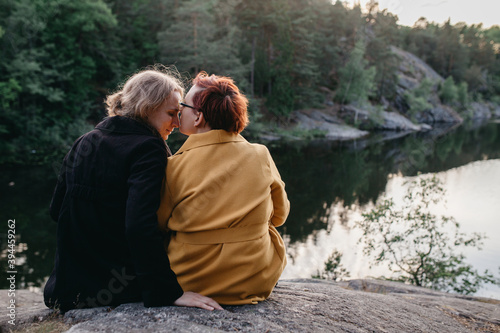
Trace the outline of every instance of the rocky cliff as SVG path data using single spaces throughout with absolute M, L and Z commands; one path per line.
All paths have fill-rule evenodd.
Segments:
M 280 281 L 269 299 L 256 305 L 234 306 L 226 306 L 224 311 L 211 312 L 199 309 L 174 307 L 146 308 L 140 303 L 125 304 L 114 308 L 107 307 L 69 311 L 63 316 L 57 316 L 41 304 L 41 296 L 22 290 L 22 300 L 17 309 L 17 329 L 28 330 L 34 328 L 53 332 L 66 331 L 72 333 L 95 332 L 437 332 L 441 333 L 476 332 L 500 332 L 500 301 L 490 299 L 467 297 L 439 292 L 393 282 L 370 280 L 355 280 L 339 283 L 310 279 L 300 280 Z M 7 317 L 2 314 L 1 328 L 4 333 L 15 328 L 3 320 Z M 1 294 L 3 303 L 6 298 Z
M 393 46 L 391 50 L 400 60 L 398 75 L 399 79 L 396 92 L 395 105 L 400 112 L 407 113 L 408 107 L 405 100 L 405 92 L 410 91 L 417 88 L 423 80 L 427 80 L 433 83 L 431 93 L 427 97 L 427 101 L 431 106 L 431 108 L 413 115 L 414 119 L 420 123 L 429 123 L 442 122 L 459 123 L 463 121 L 462 117 L 454 110 L 450 107 L 442 104 L 438 94 L 438 85 L 445 80 L 428 65 L 418 57 L 408 52 Z
M 442 104 L 438 93 L 439 85 L 445 80 L 440 75 L 421 59 L 410 53 L 396 47 L 391 47 L 392 52 L 400 59 L 397 75 L 398 79 L 395 100 L 390 103 L 386 101 L 379 107 L 370 106 L 334 105 L 330 102 L 324 108 L 301 110 L 294 111 L 291 115 L 291 123 L 301 130 L 318 130 L 324 132 L 326 139 L 335 140 L 347 140 L 361 138 L 368 135 L 372 131 L 416 131 L 429 130 L 436 123 L 462 123 L 464 118 L 448 105 Z M 432 83 L 430 94 L 425 98 L 430 108 L 420 112 L 412 112 L 411 117 L 405 94 L 419 87 L 423 80 L 427 80 Z M 500 118 L 500 106 L 489 103 L 481 103 L 473 102 L 462 114 L 471 120 L 496 118 Z M 323 92 L 329 102 L 334 93 L 323 86 Z

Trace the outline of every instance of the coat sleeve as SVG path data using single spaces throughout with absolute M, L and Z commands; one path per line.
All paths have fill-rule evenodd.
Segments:
M 71 149 L 66 155 L 64 159 L 58 175 L 57 182 L 52 198 L 50 205 L 50 210 L 49 210 L 51 218 L 56 222 L 58 222 L 63 205 L 66 194 L 67 187 L 66 180 L 67 174 L 73 172 L 73 169 L 77 167 L 82 160 L 82 157 L 77 155 L 75 147 L 76 148 L 86 135 L 83 135 L 75 141 Z
M 159 208 L 157 214 L 158 218 L 158 222 L 160 229 L 165 233 L 169 231 L 168 226 L 168 221 L 172 213 L 173 209 L 173 200 L 168 184 L 167 185 L 166 172 L 165 177 L 163 183 L 161 194 L 161 199 Z
M 126 213 L 126 231 L 127 239 L 135 269 L 141 289 L 145 307 L 170 305 L 184 293 L 177 280 L 175 273 L 171 270 L 169 260 L 163 245 L 163 237 L 158 227 L 157 212 L 160 202 L 160 193 L 167 163 L 167 151 L 163 142 L 157 139 L 145 141 L 134 155 L 137 156 L 132 162 L 128 184 L 128 195 Z
M 50 215 L 54 222 L 58 222 L 59 217 L 62 206 L 66 192 L 66 177 L 65 173 L 66 167 L 66 159 L 65 159 L 59 173 L 56 186 L 54 191 L 50 205 Z
M 76 154 L 75 148 L 82 140 L 84 136 L 82 136 L 76 140 L 70 150 L 66 155 L 60 168 L 55 189 L 52 198 L 50 205 L 50 210 L 49 210 L 51 218 L 56 222 L 58 222 L 59 218 L 66 194 L 67 187 L 66 182 L 66 176 L 68 172 L 72 172 L 72 169 L 76 167 L 81 160 L 81 158 Z
M 284 224 L 286 219 L 288 216 L 290 208 L 290 204 L 285 191 L 285 184 L 282 180 L 279 173 L 277 168 L 269 152 L 266 147 L 267 157 L 267 162 L 270 168 L 271 176 L 271 195 L 273 203 L 274 208 L 274 212 L 271 221 L 274 226 L 278 227 Z

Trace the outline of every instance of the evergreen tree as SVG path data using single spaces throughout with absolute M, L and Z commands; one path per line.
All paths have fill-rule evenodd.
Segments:
M 313 5 L 309 7 L 312 18 L 311 28 L 314 32 L 314 38 L 309 39 L 315 43 L 315 62 L 317 67 L 320 85 L 330 88 L 334 88 L 332 77 L 332 70 L 339 61 L 340 46 L 340 41 L 342 33 L 339 29 L 343 24 L 342 20 L 345 20 L 344 12 L 348 10 L 340 3 L 334 5 L 328 0 L 315 0 Z
M 312 6 L 308 6 L 306 0 L 294 0 L 293 5 L 291 27 L 291 40 L 293 47 L 293 65 L 291 73 L 295 98 L 294 103 L 294 108 L 301 108 L 314 106 L 322 102 L 322 98 L 318 91 L 318 83 L 321 79 L 318 65 L 318 61 L 320 49 L 318 47 L 318 35 L 314 29 L 316 16 Z
M 416 55 L 424 61 L 430 64 L 430 63 L 434 58 L 438 42 L 435 32 L 437 29 L 437 25 L 430 23 L 423 17 L 417 20 L 412 29 L 408 31 L 405 37 L 403 37 L 404 43 L 403 48 Z
M 397 72 L 399 65 L 399 59 L 391 50 L 391 45 L 396 44 L 399 39 L 399 33 L 397 23 L 397 17 L 390 13 L 386 9 L 379 11 L 377 2 L 373 1 L 368 4 L 367 27 L 373 36 L 369 38 L 368 45 L 366 49 L 367 58 L 376 69 L 375 81 L 376 89 L 376 96 L 377 100 L 394 98 L 398 81 Z
M 251 92 L 261 97 L 268 94 L 272 86 L 271 81 L 271 62 L 274 56 L 274 52 L 273 39 L 277 29 L 275 22 L 273 2 L 265 0 L 258 0 L 254 1 L 241 1 L 236 5 L 234 13 L 238 27 L 242 32 L 242 38 L 239 53 L 243 63 L 249 65 L 250 70 L 248 75 L 251 86 Z
M 458 91 L 457 87 L 454 82 L 453 77 L 449 76 L 441 85 L 439 94 L 442 101 L 446 104 L 453 104 L 458 98 Z
M 201 70 L 216 74 L 231 76 L 252 100 L 251 107 L 261 105 L 284 122 L 294 109 L 320 105 L 323 100 L 322 92 L 342 103 L 390 100 L 396 94 L 398 61 L 391 51 L 391 46 L 396 45 L 414 53 L 448 80 L 440 89 L 443 102 L 466 105 L 471 98 L 500 102 L 500 27 L 485 29 L 480 25 L 453 24 L 449 21 L 439 25 L 421 17 L 412 28 L 399 26 L 395 15 L 379 9 L 376 1 L 369 2 L 367 14 L 363 14 L 359 5 L 349 8 L 343 1 L 317 0 L 185 0 L 81 0 L 0 0 L 0 146 L 1 160 L 18 161 L 22 158 L 37 159 L 41 150 L 51 151 L 70 142 L 89 127 L 86 122 L 95 122 L 103 116 L 102 98 L 128 75 L 146 66 L 159 62 L 176 66 L 187 77 Z M 412 112 L 419 112 L 428 106 L 427 97 L 413 90 L 404 94 Z
M 474 97 L 478 97 L 480 93 L 486 92 L 487 88 L 487 73 L 480 67 L 476 65 L 472 65 L 472 66 L 468 68 L 465 72 L 464 76 L 464 80 L 468 85 L 470 91 Z
M 118 25 L 115 31 L 111 52 L 118 54 L 120 58 L 116 63 L 113 71 L 116 76 L 116 80 L 123 80 L 123 77 L 131 74 L 143 67 L 154 64 L 160 61 L 158 40 L 157 37 L 158 32 L 162 30 L 163 22 L 173 20 L 173 12 L 170 7 L 175 5 L 166 0 L 130 0 L 126 1 L 114 0 L 105 0 L 108 4 L 117 19 Z
M 239 86 L 243 88 L 247 87 L 245 78 L 246 71 L 237 55 L 237 50 L 235 46 L 239 37 L 239 33 L 233 22 L 225 19 L 217 20 L 214 14 L 219 1 L 215 0 L 206 1 L 191 0 L 178 3 L 178 7 L 173 6 L 175 19 L 158 34 L 162 62 L 166 64 L 175 64 L 181 73 L 187 73 L 194 75 L 203 70 L 211 74 L 230 76 L 234 78 Z
M 457 87 L 457 100 L 460 105 L 462 108 L 466 108 L 469 103 L 468 86 L 466 82 L 460 82 L 460 83 Z
M 272 36 L 269 45 L 269 60 L 271 75 L 268 86 L 269 92 L 267 103 L 272 113 L 281 117 L 286 117 L 293 109 L 295 96 L 291 74 L 293 70 L 293 56 L 294 50 L 291 35 L 292 28 L 289 5 L 287 0 L 275 0 L 271 2 L 273 7 L 272 16 L 276 30 Z
M 437 39 L 438 41 L 435 53 L 435 56 L 431 64 L 442 76 L 447 77 L 451 75 L 458 81 L 463 79 L 462 75 L 467 67 L 469 59 L 466 47 L 461 43 L 461 39 L 459 29 L 451 25 L 449 19 L 438 31 Z
M 336 96 L 337 101 L 343 104 L 347 104 L 355 102 L 361 103 L 366 102 L 373 93 L 374 85 L 374 80 L 376 73 L 375 67 L 368 67 L 368 63 L 364 58 L 365 50 L 364 41 L 360 40 L 356 44 L 350 55 L 349 59 L 345 65 L 345 66 L 339 69 L 339 87 Z
M 500 44 L 500 27 L 499 25 L 495 25 L 484 31 L 485 37 L 490 40 L 497 44 Z

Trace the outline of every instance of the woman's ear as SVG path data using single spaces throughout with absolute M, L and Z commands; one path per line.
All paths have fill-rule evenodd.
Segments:
M 194 125 L 196 127 L 203 127 L 205 125 L 204 114 L 202 112 L 198 112 L 197 117 L 195 120 Z

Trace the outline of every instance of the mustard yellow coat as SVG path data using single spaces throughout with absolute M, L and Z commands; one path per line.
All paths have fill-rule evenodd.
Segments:
M 183 290 L 196 292 L 212 298 L 221 304 L 254 304 L 265 299 L 270 295 L 286 264 L 285 247 L 282 239 L 275 228 L 283 224 L 289 212 L 289 204 L 282 180 L 269 152 L 265 146 L 248 142 L 240 135 L 220 130 L 212 130 L 205 133 L 191 135 L 175 155 L 169 158 L 161 204 L 158 214 L 160 229 L 173 231 L 167 250 L 171 265 Z

